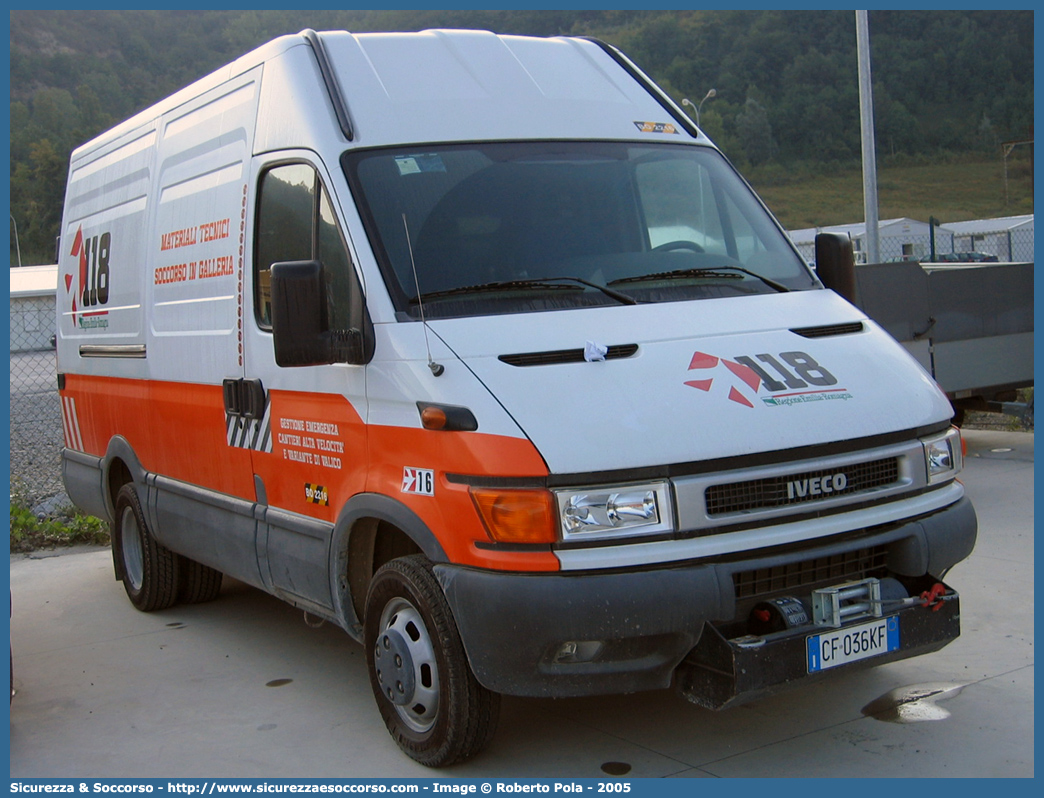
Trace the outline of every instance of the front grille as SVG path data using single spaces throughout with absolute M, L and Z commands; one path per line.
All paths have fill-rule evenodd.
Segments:
M 831 556 L 826 556 L 806 561 L 742 572 L 734 573 L 733 577 L 736 599 L 741 600 L 783 593 L 803 593 L 817 586 L 837 584 L 862 579 L 885 567 L 888 551 L 887 546 L 876 546 Z
M 708 487 L 705 494 L 707 516 L 778 508 L 812 502 L 894 484 L 899 480 L 898 458 L 892 457 L 859 464 Z M 829 490 L 822 490 L 824 483 Z

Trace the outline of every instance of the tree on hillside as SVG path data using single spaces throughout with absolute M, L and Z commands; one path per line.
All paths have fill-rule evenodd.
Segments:
M 748 97 L 744 105 L 743 111 L 736 117 L 736 131 L 744 153 L 751 164 L 756 166 L 766 162 L 775 156 L 778 150 L 778 146 L 772 134 L 772 128 L 765 108 L 754 98 Z
M 421 10 L 365 11 L 331 10 L 118 11 L 114 10 L 12 11 L 10 17 L 11 211 L 18 223 L 23 255 L 49 260 L 58 223 L 45 230 L 40 205 L 64 194 L 64 167 L 54 178 L 53 159 L 67 165 L 72 148 L 269 39 L 306 28 L 363 31 L 462 27 L 532 35 L 593 35 L 619 47 L 678 101 L 685 97 L 697 100 L 713 87 L 718 91 L 700 121 L 727 155 L 756 164 L 843 163 L 859 159 L 859 124 L 853 13 L 846 11 L 659 11 Z M 1029 11 L 983 11 L 872 11 L 870 21 L 878 143 L 882 155 L 946 156 L 952 153 L 980 151 L 991 143 L 1033 134 L 1033 14 Z M 53 220 L 60 209 L 43 214 Z

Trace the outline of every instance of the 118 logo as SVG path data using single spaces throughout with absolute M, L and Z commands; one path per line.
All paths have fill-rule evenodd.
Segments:
M 111 235 L 108 231 L 92 237 L 84 237 L 80 228 L 75 236 L 70 254 L 79 258 L 79 267 L 78 294 L 81 311 L 107 304 L 109 297 L 110 273 Z M 73 310 L 76 311 L 75 298 Z
M 729 385 L 728 400 L 752 408 L 763 386 L 767 393 L 775 395 L 796 396 L 802 393 L 822 395 L 832 393 L 829 387 L 837 385 L 838 381 L 834 375 L 807 353 L 799 351 L 788 351 L 775 355 L 768 353 L 736 356 L 731 360 L 697 351 L 693 355 L 688 368 L 690 373 L 694 371 L 703 378 L 686 380 L 685 384 L 705 392 L 710 392 L 715 381 L 719 375 L 727 378 Z M 718 367 L 724 367 L 724 374 Z

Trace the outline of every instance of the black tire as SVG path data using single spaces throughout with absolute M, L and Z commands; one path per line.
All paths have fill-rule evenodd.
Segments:
M 118 492 L 116 502 L 115 523 L 112 536 L 112 543 L 126 593 L 134 606 L 140 611 L 150 612 L 168 608 L 176 603 L 178 592 L 178 556 L 158 543 L 148 529 L 134 486 L 126 483 Z
M 430 767 L 442 767 L 472 758 L 486 746 L 494 734 L 499 717 L 500 696 L 481 686 L 472 673 L 447 601 L 433 573 L 431 564 L 422 554 L 392 560 L 377 571 L 368 591 L 365 616 L 365 643 L 372 690 L 386 726 L 400 748 L 415 761 Z
M 178 603 L 192 604 L 208 602 L 216 599 L 220 592 L 223 576 L 221 572 L 183 556 L 178 556 L 179 580 L 177 599 Z

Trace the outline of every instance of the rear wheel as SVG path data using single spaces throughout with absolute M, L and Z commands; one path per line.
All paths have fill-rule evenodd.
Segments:
M 472 674 L 450 608 L 426 558 L 418 555 L 393 560 L 377 571 L 370 586 L 365 613 L 365 642 L 372 689 L 385 724 L 401 749 L 414 760 L 430 767 L 440 767 L 470 759 L 491 740 L 499 717 L 500 696 L 481 686 Z
M 112 540 L 126 593 L 134 606 L 141 611 L 148 612 L 169 608 L 177 601 L 178 585 L 178 569 L 177 556 L 157 542 L 148 529 L 135 489 L 130 483 L 121 487 L 116 500 L 116 522 Z
M 223 577 L 221 572 L 183 556 L 178 556 L 179 581 L 177 598 L 178 602 L 187 604 L 202 603 L 214 600 L 220 593 Z

